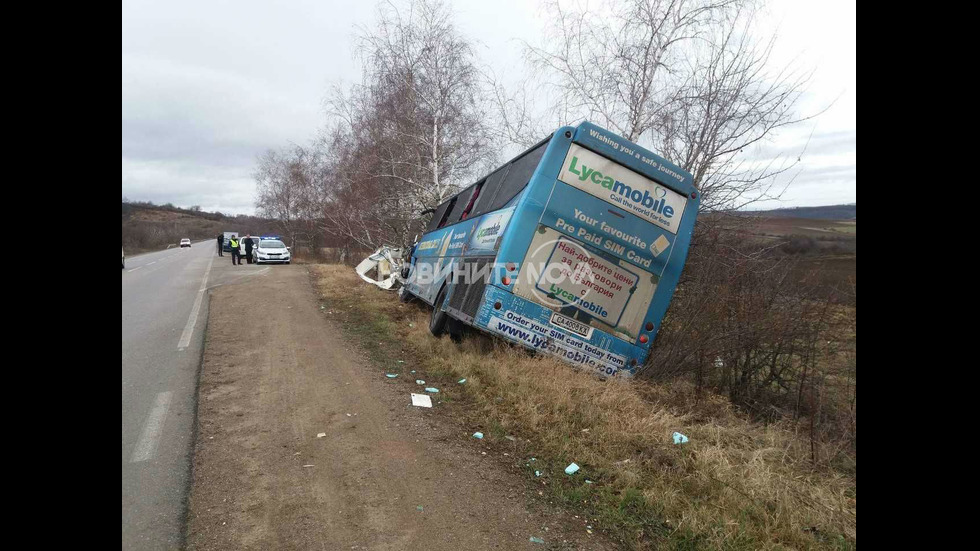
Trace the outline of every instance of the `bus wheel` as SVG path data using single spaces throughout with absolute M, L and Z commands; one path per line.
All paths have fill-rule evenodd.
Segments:
M 446 285 L 440 291 L 435 300 L 429 326 L 430 331 L 434 336 L 439 337 L 444 333 L 448 318 L 448 314 L 441 309 L 443 303 L 446 295 Z

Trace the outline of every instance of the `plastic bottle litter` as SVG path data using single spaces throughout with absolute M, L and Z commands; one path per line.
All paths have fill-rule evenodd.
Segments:
M 545 543 L 543 539 L 535 537 L 530 537 L 529 541 L 535 543 L 543 544 Z
M 423 385 L 425 384 L 425 381 L 420 379 L 417 379 L 415 380 L 416 384 Z
M 458 381 L 458 384 L 463 384 L 468 380 L 465 378 L 463 378 Z
M 437 393 L 440 391 L 436 388 L 430 387 L 426 387 L 424 390 L 427 392 L 433 393 Z
M 678 432 L 674 432 L 673 435 L 673 440 L 674 444 L 682 444 L 688 442 L 688 437 Z
M 326 436 L 326 433 L 322 432 L 317 434 L 317 438 L 321 438 Z
M 536 477 L 540 477 L 542 473 L 540 471 L 536 470 L 535 471 L 535 475 Z
M 473 435 L 473 437 L 479 439 L 483 439 L 484 436 L 482 432 L 475 432 Z
M 571 464 L 566 467 L 565 472 L 566 474 L 571 475 L 578 471 L 580 468 L 576 463 L 572 462 Z
M 396 374 L 386 374 L 386 377 L 389 378 L 397 378 L 398 375 Z

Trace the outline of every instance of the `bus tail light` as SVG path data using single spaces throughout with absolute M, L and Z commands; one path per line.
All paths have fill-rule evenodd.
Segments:
M 651 331 L 654 329 L 654 325 L 652 322 L 648 322 L 645 327 L 646 331 Z
M 506 266 L 507 271 L 515 271 L 516 269 L 516 265 L 513 263 L 507 263 Z
M 502 278 L 502 284 L 505 286 L 509 286 L 511 282 L 511 278 L 506 276 Z
M 640 335 L 639 340 L 639 342 L 643 344 L 647 343 L 649 339 L 648 338 L 646 335 Z

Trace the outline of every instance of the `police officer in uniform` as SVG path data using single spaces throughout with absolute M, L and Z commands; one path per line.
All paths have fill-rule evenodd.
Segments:
M 246 260 L 248 264 L 253 264 L 253 248 L 254 244 L 253 240 L 249 234 L 247 234 L 245 240 L 245 250 Z
M 233 234 L 230 239 L 230 244 L 231 248 L 232 258 L 233 265 L 241 265 L 240 251 L 238 238 Z

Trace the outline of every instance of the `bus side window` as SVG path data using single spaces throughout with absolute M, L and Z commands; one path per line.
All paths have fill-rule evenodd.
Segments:
M 510 165 L 504 165 L 488 176 L 484 181 L 481 187 L 478 200 L 474 203 L 473 208 L 469 215 L 471 217 L 479 216 L 489 211 L 486 207 L 491 203 L 500 186 L 501 182 L 505 177 Z
M 531 176 L 538 165 L 550 140 L 540 144 L 532 150 L 508 165 L 502 168 L 487 178 L 487 189 L 483 192 L 484 200 L 479 202 L 476 215 L 500 209 L 518 195 L 527 184 Z
M 455 196 L 454 200 L 454 204 L 449 214 L 445 225 L 451 225 L 460 221 L 462 213 L 468 203 L 468 199 L 476 187 L 475 184 L 466 188 Z
M 460 218 L 461 221 L 467 219 L 469 215 L 472 210 L 477 199 L 480 195 L 484 182 L 479 182 L 476 186 Z
M 446 214 L 450 209 L 451 205 L 451 201 L 445 201 L 436 208 L 428 225 L 425 231 L 427 233 L 441 227 L 445 220 Z
M 441 217 L 440 216 L 440 221 L 436 228 L 441 228 L 445 226 L 449 220 L 451 213 L 456 202 L 457 197 L 453 197 L 450 201 L 444 204 L 446 207 Z

